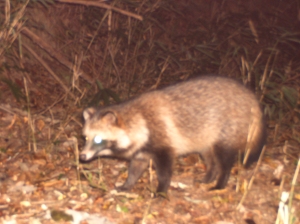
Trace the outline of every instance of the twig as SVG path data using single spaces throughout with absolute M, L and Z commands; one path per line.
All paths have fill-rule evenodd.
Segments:
M 23 28 L 21 32 L 33 41 L 40 47 L 46 51 L 50 56 L 57 60 L 57 61 L 71 70 L 73 69 L 73 64 L 60 54 L 59 54 L 57 50 L 56 50 L 51 46 L 42 40 L 42 39 L 27 28 Z M 78 70 L 78 72 L 83 79 L 84 79 L 91 84 L 94 84 L 94 81 L 87 75 L 81 70 Z
M 152 159 L 150 159 L 149 164 L 149 177 L 151 192 L 151 198 L 155 197 L 154 196 L 153 192 L 152 191 L 153 187 L 152 189 L 153 183 L 153 176 L 152 163 L 153 163 Z
M 152 202 L 152 198 L 150 198 L 147 204 L 147 207 L 144 212 L 142 222 L 140 223 L 145 224 L 146 222 L 146 220 L 150 210 Z
M 246 188 L 241 200 L 240 201 L 237 207 L 238 210 L 242 205 L 251 187 L 253 182 L 259 166 L 260 166 L 265 150 L 266 146 L 264 146 L 260 155 L 259 159 L 257 163 L 254 171 L 252 176 L 250 180 L 247 188 Z
M 260 155 L 259 159 L 257 163 L 253 174 L 248 185 L 247 190 L 250 190 L 252 186 L 253 182 L 255 178 L 255 176 L 258 170 L 258 168 L 260 165 L 266 148 L 266 146 L 264 146 Z
M 60 79 L 48 65 L 45 61 L 36 54 L 34 50 L 33 50 L 28 46 L 25 44 L 22 45 L 39 61 L 48 71 L 53 77 L 63 88 L 66 92 L 67 93 L 74 99 L 76 99 L 75 95 L 69 91 L 68 87 L 63 83 Z
M 10 8 L 10 4 L 9 0 L 6 0 L 5 9 L 5 19 L 4 24 L 8 24 L 10 20 L 10 13 L 11 9 L 10 11 L 11 6 Z
M 79 156 L 78 141 L 76 137 L 74 136 L 72 136 L 71 139 L 73 141 L 75 149 L 75 157 L 77 176 L 78 181 L 79 185 L 79 189 L 81 193 L 82 191 L 82 185 L 80 175 L 80 169 Z
M 254 114 L 253 108 L 251 108 L 252 120 L 251 124 L 249 126 L 248 132 L 247 141 L 245 149 L 245 153 L 243 161 L 243 165 L 245 165 L 247 162 L 249 155 L 250 155 L 253 143 L 253 139 L 254 135 L 257 135 L 258 127 L 258 123 L 261 122 L 256 119 L 253 114 Z
M 33 121 L 30 110 L 30 98 L 28 90 L 26 78 L 24 78 L 24 84 L 26 96 L 27 102 L 28 121 L 29 126 L 31 130 L 32 139 L 34 152 L 37 152 L 37 149 L 35 135 L 35 130 L 34 126 Z M 28 141 L 28 148 L 30 151 L 30 141 Z M 29 137 L 30 139 L 30 136 Z
M 168 64 L 170 57 L 171 56 L 168 56 L 163 65 L 163 68 L 162 68 L 156 83 L 150 88 L 150 90 L 157 89 L 158 86 L 161 80 L 162 76 L 162 75 L 166 69 L 169 65 L 169 62 Z
M 110 48 L 109 46 L 108 49 L 112 60 L 112 62 L 117 74 L 119 82 L 121 82 L 119 69 L 118 68 L 115 62 L 114 57 Z
M 14 17 L 15 18 L 11 19 L 11 9 L 10 2 L 11 1 L 7 0 L 5 2 L 5 20 L 3 24 L 2 23 L 0 27 L 7 27 L 7 29 L 3 29 L 1 28 L 0 33 L 0 39 L 2 42 L 5 41 L 5 44 L 2 44 L 0 48 L 0 54 L 1 56 L 5 49 L 3 46 L 6 45 L 6 47 L 10 46 L 15 40 L 19 35 L 19 33 L 25 21 L 21 21 L 28 3 L 29 3 L 29 0 L 27 0 L 18 12 L 14 12 Z
M 79 4 L 89 6 L 94 6 L 107 9 L 112 10 L 121 14 L 137 19 L 141 21 L 143 21 L 143 17 L 134 13 L 129 12 L 116 7 L 112 6 L 102 3 L 91 1 L 72 0 L 57 0 L 58 2 L 74 4 Z
M 56 135 L 53 140 L 54 143 L 64 131 L 64 129 L 67 125 L 72 119 L 72 116 L 67 116 L 66 120 L 65 118 L 65 122 L 62 126 L 61 129 Z
M 64 96 L 59 97 L 58 100 L 57 100 L 45 109 L 37 113 L 38 115 L 42 115 L 43 114 L 47 111 L 51 109 L 51 108 L 62 100 L 66 97 L 67 93 L 66 93 L 64 94 L 62 95 Z
M 291 223 L 292 214 L 291 216 L 292 201 L 294 196 L 294 189 L 296 185 L 298 176 L 299 175 L 300 165 L 300 157 L 299 157 L 296 169 L 292 182 L 292 184 L 289 197 L 288 208 L 290 216 L 289 216 L 290 218 L 289 223 Z

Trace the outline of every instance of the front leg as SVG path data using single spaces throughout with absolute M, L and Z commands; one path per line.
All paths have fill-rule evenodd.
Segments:
M 150 156 L 145 153 L 141 152 L 137 153 L 139 154 L 133 155 L 135 156 L 131 159 L 128 170 L 128 176 L 125 182 L 122 186 L 115 188 L 119 191 L 127 191 L 131 189 L 135 184 L 147 168 L 149 164 Z
M 158 184 L 157 193 L 162 193 L 167 194 L 167 191 L 170 185 L 172 173 L 174 159 L 174 155 L 173 151 L 169 148 L 161 148 L 155 153 L 154 158 L 154 162 L 156 167 L 156 171 L 158 180 Z

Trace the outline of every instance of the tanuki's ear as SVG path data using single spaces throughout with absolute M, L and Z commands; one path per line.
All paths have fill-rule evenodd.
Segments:
M 83 117 L 85 121 L 91 119 L 91 117 L 95 114 L 96 110 L 96 108 L 92 107 L 88 108 L 83 111 Z
M 118 119 L 117 115 L 113 112 L 111 111 L 107 111 L 106 113 L 102 115 L 101 120 L 108 125 L 118 125 Z

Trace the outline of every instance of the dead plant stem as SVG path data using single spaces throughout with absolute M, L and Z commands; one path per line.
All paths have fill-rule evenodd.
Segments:
M 65 91 L 67 93 L 74 99 L 76 99 L 75 95 L 72 92 L 71 93 L 69 89 L 60 79 L 45 61 L 36 54 L 35 51 L 28 46 L 24 44 L 22 45 L 39 61 L 47 70 L 53 77 L 62 87 Z
M 73 0 L 57 0 L 58 2 L 74 4 L 80 4 L 88 6 L 93 6 L 108 9 L 130 17 L 137 19 L 141 21 L 143 21 L 143 17 L 134 13 L 129 12 L 119 8 L 103 3 L 95 2 L 96 1 L 91 1 Z
M 291 221 L 291 219 L 293 216 L 291 214 L 292 207 L 292 203 L 294 195 L 295 185 L 296 187 L 297 179 L 299 174 L 300 166 L 300 157 L 299 157 L 296 169 L 293 177 L 292 184 L 289 196 L 288 208 L 290 216 L 289 214 L 289 218 L 290 217 L 289 223 L 293 223 Z
M 74 143 L 75 151 L 75 155 L 77 175 L 79 185 L 79 189 L 81 193 L 82 191 L 82 186 L 80 176 L 81 168 L 80 170 L 79 155 L 78 142 L 77 138 L 73 136 L 72 139 Z
M 261 153 L 258 161 L 253 174 L 251 178 L 247 189 L 250 190 L 252 186 L 253 182 L 255 178 L 255 176 L 262 161 L 263 156 L 266 148 L 266 146 L 264 146 Z
M 255 178 L 255 176 L 258 170 L 258 168 L 260 165 L 266 148 L 266 146 L 264 146 L 260 155 L 259 159 L 257 163 L 254 171 L 252 176 L 250 180 L 247 188 L 246 188 L 241 200 L 236 209 L 240 209 L 240 208 L 242 205 L 248 193 L 251 188 L 253 182 Z
M 69 61 L 55 49 L 30 30 L 26 27 L 22 29 L 22 33 L 32 40 L 35 43 L 41 48 L 47 52 L 50 56 L 57 60 L 57 61 L 71 70 L 72 70 L 73 66 L 73 64 Z M 91 84 L 94 84 L 94 80 L 87 75 L 81 70 L 77 72 L 80 73 L 80 76 L 85 79 L 85 80 Z M 36 55 L 34 51 L 25 46 L 34 56 L 37 60 L 42 59 Z
M 31 133 L 29 138 L 32 138 L 33 148 L 34 152 L 37 152 L 37 149 L 35 135 L 35 130 L 33 122 L 31 115 L 30 106 L 30 98 L 28 90 L 27 82 L 25 76 L 24 78 L 24 84 L 26 96 L 27 102 L 28 121 L 29 126 L 31 131 L 30 133 Z M 30 140 L 29 142 L 29 151 L 30 149 Z

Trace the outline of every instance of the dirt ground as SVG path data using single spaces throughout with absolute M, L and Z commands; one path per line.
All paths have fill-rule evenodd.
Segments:
M 177 159 L 172 180 L 172 185 L 169 191 L 169 200 L 161 198 L 151 198 L 151 189 L 155 189 L 157 183 L 154 170 L 146 172 L 131 192 L 116 194 L 113 187 L 126 179 L 126 162 L 110 159 L 100 159 L 88 164 L 88 170 L 93 173 L 93 177 L 103 189 L 92 188 L 82 176 L 79 182 L 74 155 L 76 139 L 68 136 L 78 136 L 80 132 L 80 124 L 68 119 L 66 123 L 59 121 L 57 125 L 51 126 L 46 117 L 41 116 L 35 121 L 36 127 L 37 150 L 35 153 L 33 145 L 26 144 L 27 133 L 22 130 L 28 130 L 28 119 L 12 108 L 8 108 L 8 111 L 1 112 L 1 149 L 6 149 L 1 154 L 1 207 L 1 216 L 8 220 L 16 218 L 17 223 L 42 223 L 55 223 L 49 216 L 49 211 L 62 211 L 69 209 L 88 212 L 90 214 L 100 214 L 115 223 L 165 223 L 217 223 L 221 220 L 225 223 L 275 223 L 278 212 L 279 198 L 282 191 L 291 192 L 291 183 L 295 170 L 296 164 L 289 158 L 285 159 L 280 146 L 268 144 L 264 158 L 256 173 L 254 181 L 243 202 L 241 201 L 253 172 L 255 165 L 246 171 L 235 166 L 226 189 L 215 191 L 208 191 L 209 185 L 197 183 L 193 181 L 203 175 L 205 171 L 204 167 L 196 155 L 192 155 Z M 296 219 L 294 223 L 299 223 L 299 187 L 298 184 L 295 188 L 295 198 L 292 203 L 292 212 Z M 64 140 L 57 140 L 56 144 L 46 145 L 49 132 L 59 133 L 63 131 Z M 275 179 L 274 172 L 280 165 L 284 165 L 284 170 L 280 179 Z M 53 114 L 60 113 L 53 108 Z M 79 139 L 79 148 L 83 141 Z
M 87 45 L 82 44 L 86 38 L 91 38 L 90 28 L 94 30 L 98 27 L 91 21 L 85 25 L 88 16 L 87 7 L 63 4 L 59 1 L 52 5 L 46 1 L 46 6 L 29 4 L 25 10 L 22 38 L 24 56 L 18 51 L 20 42 L 13 42 L 9 53 L 1 54 L 0 113 L 0 220 L 4 223 L 75 223 L 85 215 L 90 217 L 80 223 L 135 223 L 159 224 L 180 223 L 257 224 L 282 223 L 276 221 L 283 192 L 293 192 L 292 198 L 281 204 L 290 210 L 291 221 L 286 223 L 300 223 L 300 177 L 295 173 L 299 157 L 299 142 L 294 136 L 298 136 L 298 116 L 289 112 L 282 116 L 284 123 L 276 118 L 268 118 L 268 141 L 262 161 L 248 169 L 242 169 L 236 164 L 232 170 L 227 187 L 223 190 L 209 191 L 210 184 L 200 184 L 195 181 L 205 175 L 205 167 L 196 154 L 176 159 L 172 180 L 167 199 L 159 197 L 154 199 L 152 192 L 157 186 L 155 170 L 149 169 L 130 192 L 117 193 L 114 188 L 125 181 L 127 174 L 127 162 L 114 159 L 101 158 L 86 164 L 78 163 L 76 158 L 84 143 L 81 133 L 82 125 L 82 112 L 87 103 L 97 91 L 97 80 L 101 80 L 105 87 L 117 93 L 122 100 L 150 89 L 172 83 L 175 76 L 161 76 L 166 64 L 158 62 L 161 69 L 156 70 L 156 58 L 146 63 L 153 63 L 154 69 L 145 69 L 154 76 L 134 76 L 144 69 L 128 68 L 131 61 L 122 62 L 124 67 L 117 69 L 119 62 L 116 55 L 109 66 L 105 61 L 108 56 L 120 51 L 118 57 L 123 58 L 130 57 L 113 36 L 107 37 L 105 32 L 99 32 L 97 38 L 98 44 L 91 46 L 90 53 L 83 60 L 81 79 L 72 79 L 66 68 L 65 57 L 70 53 L 70 61 L 76 61 L 75 52 L 79 48 L 86 50 Z M 230 73 L 233 77 L 240 71 L 232 61 L 224 60 L 218 66 L 205 62 L 207 67 L 195 65 L 178 55 L 178 61 L 182 62 L 182 67 L 171 67 L 179 80 L 194 72 L 219 72 Z M 168 22 L 184 33 L 194 29 L 193 22 L 197 15 L 197 9 L 189 8 L 185 13 L 186 20 L 179 24 L 172 16 L 165 17 Z M 165 6 L 163 1 L 130 1 L 148 8 L 145 13 Z M 182 43 L 163 37 L 170 49 L 184 49 Z M 258 7 L 267 8 L 273 2 L 265 1 L 267 6 L 249 4 L 244 7 L 253 12 Z M 34 41 L 43 49 L 48 48 L 47 54 L 29 42 L 34 39 L 30 29 L 40 38 Z M 73 222 L 69 220 L 70 216 L 65 213 L 68 209 L 80 216 Z M 228 1 L 227 13 L 238 10 L 232 1 Z M 146 65 L 142 58 L 147 56 L 140 54 L 135 66 Z M 105 45 L 110 37 L 111 42 L 116 43 L 116 49 Z M 215 14 L 210 14 L 211 18 L 218 13 L 219 8 L 211 4 Z M 145 41 L 153 38 L 146 33 L 140 37 Z M 248 51 L 259 52 L 260 46 L 256 45 L 255 49 L 250 46 Z M 298 78 L 287 77 L 294 85 L 298 83 Z M 50 69 L 54 69 L 59 78 L 49 74 Z M 50 64 L 49 68 L 37 58 L 41 58 Z M 66 92 L 58 80 L 62 81 L 68 87 Z M 176 10 L 184 9 L 181 5 L 173 11 L 179 14 Z M 39 52 L 37 56 L 31 56 L 32 51 Z M 96 221 L 92 222 L 91 215 L 97 216 Z M 140 11 L 135 10 L 136 15 L 144 14 Z M 99 15 L 103 16 L 106 12 L 100 10 Z M 266 100 L 264 105 L 271 105 L 270 101 Z M 153 34 L 160 28 L 153 27 Z M 206 8 L 202 8 L 203 12 L 209 14 Z M 299 70 L 295 69 L 295 74 L 300 75 Z M 127 94 L 128 85 L 132 92 Z M 65 27 L 72 27 L 72 33 Z M 115 0 L 104 3 L 113 4 Z M 247 189 L 252 179 L 251 188 Z M 48 28 L 54 32 L 49 34 Z M 124 6 L 124 10 L 131 10 Z M 254 13 L 254 18 L 259 15 Z M 56 50 L 51 53 L 52 48 Z

